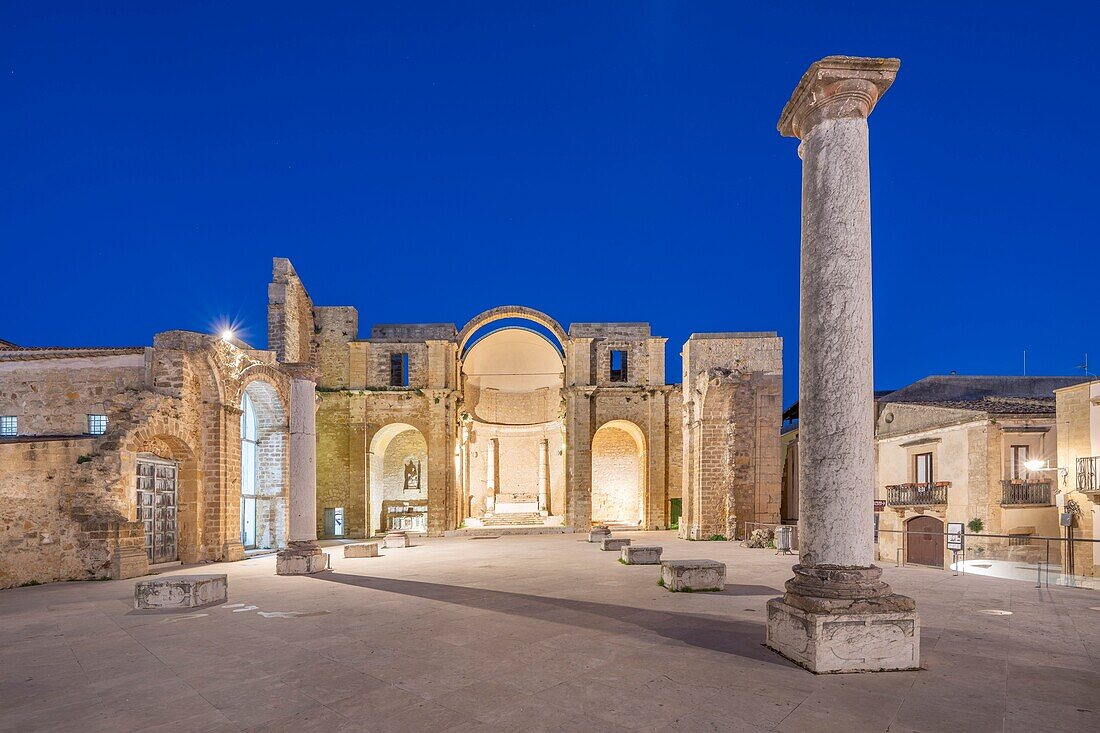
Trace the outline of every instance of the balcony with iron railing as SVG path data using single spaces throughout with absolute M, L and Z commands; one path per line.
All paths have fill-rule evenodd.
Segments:
M 947 505 L 947 496 L 950 482 L 937 482 L 933 483 L 909 483 L 887 486 L 887 505 L 893 507 L 903 507 L 914 506 L 918 507 L 943 505 Z
M 1100 456 L 1077 458 L 1077 481 L 1076 483 L 1078 492 L 1093 494 L 1100 493 L 1100 482 L 1098 482 L 1098 472 L 1100 472 Z
M 1048 480 L 1033 480 L 1011 479 L 1002 481 L 1002 506 L 1051 506 L 1053 502 L 1052 482 Z

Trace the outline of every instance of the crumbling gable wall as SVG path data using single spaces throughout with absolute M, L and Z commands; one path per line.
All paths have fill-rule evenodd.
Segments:
M 782 341 L 773 333 L 753 334 L 696 334 L 690 338 L 683 351 L 684 373 L 683 472 L 684 515 L 680 524 L 680 537 L 704 540 L 717 534 L 730 539 L 743 536 L 747 522 L 778 523 L 781 503 L 780 432 L 782 405 Z
M 273 279 L 268 288 L 268 350 L 274 351 L 279 362 L 298 363 L 311 363 L 311 347 L 315 328 L 313 304 L 302 282 L 290 261 L 284 258 L 273 258 Z

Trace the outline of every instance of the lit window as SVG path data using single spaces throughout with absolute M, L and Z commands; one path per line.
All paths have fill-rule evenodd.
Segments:
M 88 423 L 88 433 L 92 435 L 102 435 L 106 433 L 108 422 L 108 417 L 105 415 L 93 415 L 89 414 L 87 417 Z
M 623 350 L 610 350 L 610 381 L 615 382 L 624 382 L 628 381 L 628 358 L 627 351 Z
M 0 436 L 16 436 L 18 433 L 18 416 L 0 416 Z

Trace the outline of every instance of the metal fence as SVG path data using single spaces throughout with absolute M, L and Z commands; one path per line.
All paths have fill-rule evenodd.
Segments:
M 1092 575 L 1100 539 L 1073 536 L 1049 537 L 1015 534 L 964 533 L 955 536 L 945 532 L 931 532 L 878 529 L 880 548 L 884 536 L 899 535 L 893 559 L 896 566 L 925 564 L 908 561 L 907 554 L 913 537 L 939 538 L 943 552 L 944 562 L 940 567 L 945 567 L 956 574 L 972 574 L 1034 582 L 1036 587 L 1064 586 L 1100 590 L 1100 577 Z M 949 545 L 949 537 L 956 542 Z

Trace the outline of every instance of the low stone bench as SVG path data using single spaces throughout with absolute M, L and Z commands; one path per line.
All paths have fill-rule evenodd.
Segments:
M 601 542 L 605 539 L 610 538 L 611 534 L 610 529 L 605 526 L 597 526 L 590 530 L 587 536 L 587 541 L 591 543 Z
M 690 559 L 688 560 L 669 560 L 661 561 L 661 585 L 671 592 L 722 591 L 725 584 L 726 564 L 717 561 L 702 559 Z
M 657 546 L 628 546 L 621 547 L 621 562 L 628 565 L 656 565 L 661 563 L 660 558 L 664 548 Z
M 386 549 L 410 547 L 410 543 L 408 535 L 402 531 L 392 532 L 385 535 L 384 540 L 384 546 Z
M 224 573 L 211 575 L 184 575 L 157 577 L 137 582 L 135 586 L 135 609 L 144 610 L 188 610 L 216 603 L 227 603 L 227 577 Z
M 609 537 L 601 540 L 601 550 L 606 551 L 618 551 L 630 545 L 631 541 L 630 539 L 617 538 L 611 538 Z
M 344 545 L 344 558 L 366 558 L 379 556 L 379 546 L 377 542 L 361 543 Z

